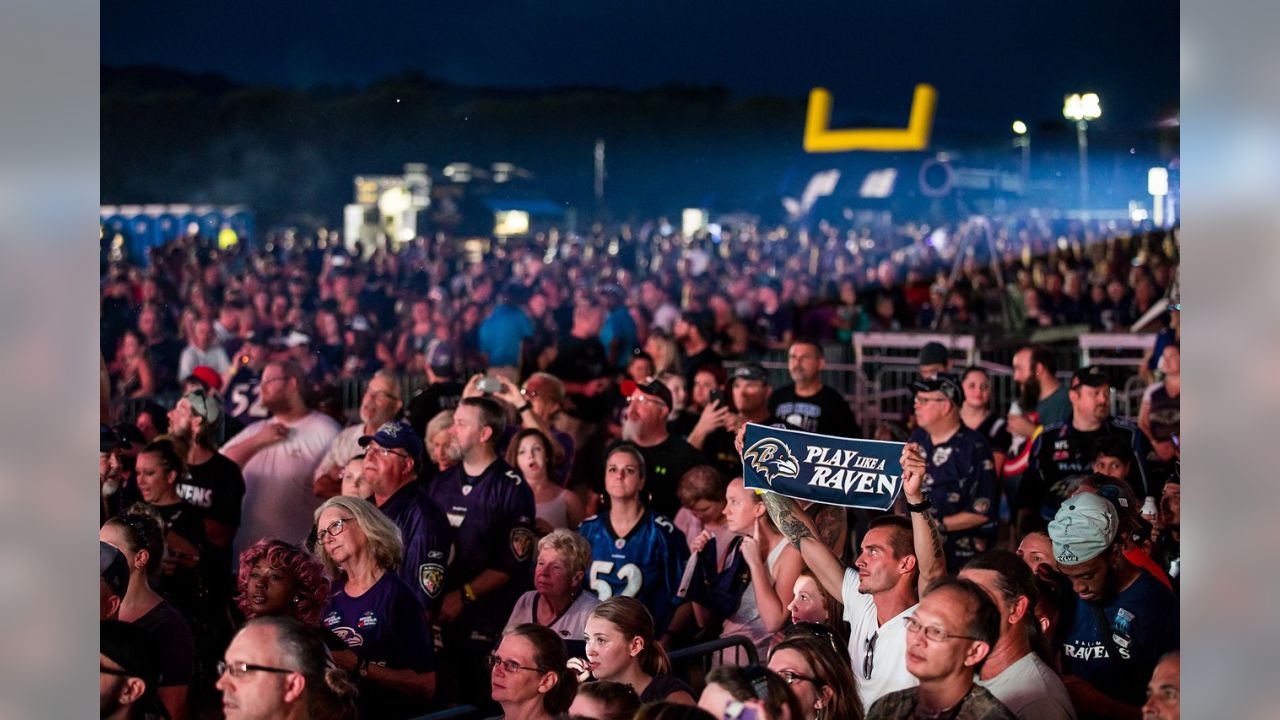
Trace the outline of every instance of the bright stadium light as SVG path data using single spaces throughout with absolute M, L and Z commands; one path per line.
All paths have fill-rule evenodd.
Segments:
M 1102 114 L 1099 96 L 1095 93 L 1075 93 L 1064 97 L 1063 117 L 1076 123 L 1080 170 L 1080 201 L 1082 211 L 1087 219 L 1089 200 L 1089 187 L 1087 149 L 1087 133 L 1088 121 L 1100 118 Z
M 1025 135 L 1027 132 L 1027 125 L 1023 121 L 1019 120 L 1015 120 L 1012 125 L 1013 133 L 1020 135 Z

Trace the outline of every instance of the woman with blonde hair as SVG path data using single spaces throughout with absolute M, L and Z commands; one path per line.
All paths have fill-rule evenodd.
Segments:
M 661 700 L 695 705 L 691 687 L 671 675 L 671 665 L 667 653 L 654 635 L 653 617 L 645 606 L 633 597 L 615 596 L 601 603 L 588 616 L 585 627 L 587 665 L 591 676 L 598 680 L 608 680 L 627 684 L 637 691 L 642 704 Z
M 538 541 L 533 580 L 534 589 L 523 594 L 516 603 L 507 624 L 508 630 L 524 623 L 534 623 L 551 628 L 563 639 L 571 656 L 580 656 L 586 651 L 582 639 L 587 616 L 600 602 L 596 594 L 583 591 L 585 574 L 591 561 L 591 547 L 583 537 L 572 531 L 560 527 Z
M 372 504 L 363 499 L 339 496 L 327 500 L 314 512 L 317 525 L 316 554 L 333 580 L 333 591 L 321 621 L 353 650 L 334 652 L 335 663 L 353 673 L 360 690 L 358 700 L 361 718 L 411 718 L 425 713 L 436 686 L 434 648 L 425 613 L 414 592 L 396 573 L 403 553 L 403 542 L 398 527 Z

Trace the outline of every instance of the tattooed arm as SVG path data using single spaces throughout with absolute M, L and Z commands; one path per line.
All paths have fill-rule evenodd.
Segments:
M 919 571 L 918 588 L 922 596 L 926 587 L 935 579 L 945 574 L 946 570 L 942 533 L 935 518 L 927 512 L 908 512 L 912 524 L 914 547 Z M 903 481 L 902 497 L 907 503 L 917 504 L 924 501 L 924 495 L 921 487 L 926 468 L 923 451 L 917 443 L 909 443 L 904 447 L 901 462 L 903 470 Z
M 766 490 L 762 497 L 770 517 L 774 524 L 789 542 L 800 551 L 802 559 L 822 585 L 834 597 L 841 599 L 845 566 L 824 542 L 819 538 L 813 521 L 795 500 Z
M 848 540 L 848 521 L 847 508 L 814 502 L 804 509 L 813 518 L 818 536 L 838 557 L 842 554 L 844 546 Z

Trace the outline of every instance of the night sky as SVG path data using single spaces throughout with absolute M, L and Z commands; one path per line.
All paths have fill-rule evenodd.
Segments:
M 938 120 L 962 128 L 1006 127 L 1016 117 L 1034 123 L 1059 118 L 1064 93 L 1093 90 L 1102 96 L 1104 127 L 1117 132 L 1147 128 L 1178 109 L 1178 6 L 1176 2 L 1102 0 L 1083 2 L 932 1 L 826 2 L 557 0 L 553 2 L 351 2 L 280 0 L 193 2 L 131 0 L 102 6 L 102 62 L 107 65 L 155 65 L 187 71 L 214 72 L 242 82 L 305 88 L 321 84 L 359 85 L 412 70 L 453 84 L 519 88 L 551 88 L 588 85 L 637 89 L 667 84 L 720 85 L 740 96 L 767 94 L 802 100 L 813 85 L 827 86 L 835 92 L 836 113 L 855 104 L 859 112 L 889 124 L 904 124 L 914 83 L 931 82 L 940 90 Z

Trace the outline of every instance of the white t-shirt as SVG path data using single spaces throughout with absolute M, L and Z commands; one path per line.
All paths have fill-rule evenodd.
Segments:
M 1063 683 L 1057 674 L 1034 653 L 1030 652 L 993 678 L 987 681 L 976 679 L 977 684 L 985 688 L 1021 720 L 1076 720 L 1076 715 Z
M 341 430 L 330 444 L 322 460 L 313 472 L 313 477 L 317 478 L 335 468 L 343 468 L 354 457 L 365 450 L 358 445 L 359 439 L 365 435 L 363 423 L 358 423 Z
M 849 652 L 859 695 L 864 708 L 870 708 L 875 701 L 889 693 L 918 686 L 918 681 L 906 668 L 906 650 L 907 634 L 904 620 L 917 609 L 918 604 L 904 610 L 882 626 L 878 623 L 876 606 L 871 595 L 860 592 L 858 572 L 853 568 L 846 568 L 842 588 L 842 601 L 845 607 L 844 619 L 851 625 Z M 866 679 L 863 672 L 869 638 L 876 637 L 870 679 Z
M 327 415 L 313 411 L 297 421 L 283 423 L 291 429 L 287 438 L 264 448 L 254 455 L 242 469 L 246 488 L 242 506 L 242 521 L 233 545 L 233 572 L 238 568 L 238 559 L 241 552 L 263 537 L 276 537 L 288 542 L 300 544 L 307 538 L 313 522 L 313 513 L 322 501 L 312 492 L 313 471 L 339 432 L 339 425 Z M 242 443 L 273 422 L 284 422 L 269 418 L 251 424 L 226 443 L 222 451 Z
M 580 592 L 578 596 L 560 617 L 548 627 L 556 632 L 565 641 L 582 640 L 584 636 L 585 622 L 590 612 L 601 602 L 594 592 Z M 507 630 L 524 623 L 537 622 L 533 614 L 534 602 L 538 596 L 536 589 L 525 592 L 517 601 L 506 625 Z

